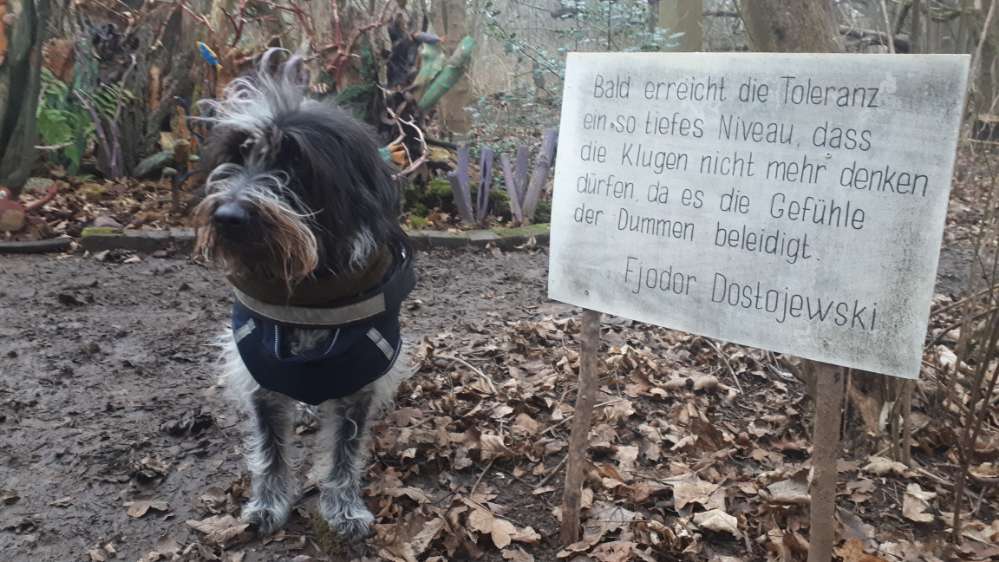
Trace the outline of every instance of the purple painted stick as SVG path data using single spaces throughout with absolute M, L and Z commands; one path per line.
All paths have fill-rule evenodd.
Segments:
M 558 128 L 551 128 L 544 131 L 542 147 L 531 176 L 527 191 L 522 208 L 526 222 L 533 221 L 534 214 L 543 188 L 547 181 L 548 175 L 555 158 L 558 136 Z
M 477 214 L 476 218 L 480 224 L 484 224 L 489 210 L 489 196 L 492 184 L 492 169 L 494 158 L 494 153 L 492 149 L 488 147 L 483 147 L 481 151 L 480 168 L 480 181 L 477 196 L 478 201 Z
M 457 152 L 457 163 L 456 170 L 448 173 L 447 176 L 452 188 L 455 203 L 462 221 L 470 225 L 475 224 L 475 219 L 471 203 L 469 173 L 469 150 L 467 146 L 461 146 Z
M 519 224 L 523 222 L 524 219 L 520 200 L 522 196 L 518 187 L 514 174 L 511 161 L 508 155 L 502 153 L 501 158 L 501 164 L 503 169 L 505 186 L 509 198 L 511 211 L 515 221 Z
M 519 197 L 519 205 L 523 208 L 524 201 L 526 196 L 527 190 L 529 150 L 527 145 L 519 145 L 517 151 L 516 156 L 515 179 L 515 183 Z

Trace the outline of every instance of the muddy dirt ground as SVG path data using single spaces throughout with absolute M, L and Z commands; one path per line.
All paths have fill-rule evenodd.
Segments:
M 217 514 L 236 514 L 246 484 L 241 463 L 239 421 L 216 385 L 215 351 L 211 342 L 228 320 L 229 296 L 220 274 L 184 259 L 144 257 L 136 263 L 110 263 L 76 255 L 0 258 L 0 561 L 167 560 L 178 552 L 183 560 L 339 560 L 347 557 L 318 526 L 313 513 L 315 494 L 306 499 L 279 540 L 241 539 L 225 553 L 186 523 Z M 482 504 L 504 504 L 505 516 L 537 534 L 521 545 L 538 560 L 555 560 L 558 524 L 549 512 L 558 504 L 558 447 L 525 453 L 533 462 L 500 459 L 487 462 L 485 445 L 468 446 L 473 458 L 422 461 L 420 456 L 458 447 L 453 428 L 451 444 L 428 445 L 422 441 L 398 454 L 389 441 L 443 417 L 421 416 L 420 408 L 446 416 L 448 425 L 481 414 L 483 400 L 471 398 L 472 372 L 450 398 L 441 369 L 424 369 L 403 389 L 402 414 L 381 425 L 373 469 L 382 483 L 398 472 L 412 488 L 381 489 L 381 497 L 396 497 L 398 506 L 374 505 L 382 524 L 401 520 L 411 507 L 447 503 L 457 489 L 491 491 Z M 420 283 L 404 312 L 403 327 L 411 342 L 449 351 L 479 365 L 484 358 L 504 394 L 528 351 L 519 348 L 504 367 L 502 341 L 529 323 L 556 320 L 551 326 L 565 327 L 574 309 L 546 300 L 547 253 L 541 250 L 505 252 L 482 250 L 419 254 Z M 610 319 L 609 345 L 647 344 L 647 350 L 684 362 L 706 349 L 703 339 L 663 335 Z M 747 371 L 734 406 L 720 415 L 707 411 L 706 417 L 738 433 L 739 412 L 755 412 L 775 392 L 762 372 L 750 376 Z M 780 444 L 774 465 L 808 466 L 801 428 L 804 413 L 787 408 L 778 415 L 791 418 L 770 442 Z M 714 545 L 682 559 L 752 560 L 761 558 L 767 547 L 722 536 L 704 539 Z M 487 411 L 483 421 L 463 427 L 465 435 L 490 429 L 485 425 L 512 428 L 505 447 L 518 448 L 514 410 L 541 411 L 544 407 L 514 400 L 509 411 Z M 632 425 L 688 407 L 683 400 L 660 399 L 634 409 L 598 417 L 598 422 L 632 420 Z M 939 290 L 950 292 L 960 285 L 961 253 L 947 253 Z M 463 560 L 478 548 L 440 539 L 425 553 Z M 542 419 L 563 447 L 569 425 L 558 405 L 547 404 L 551 414 Z M 549 344 L 572 358 L 575 344 L 554 328 L 538 328 L 552 337 Z M 563 366 L 554 397 L 571 402 L 571 370 Z M 694 464 L 694 456 L 679 452 L 667 464 L 674 473 L 685 458 L 704 476 L 708 464 Z M 784 398 L 797 405 L 801 400 L 801 385 L 784 379 Z M 644 440 L 638 470 L 666 466 L 667 456 L 653 464 Z M 503 560 L 486 535 L 477 551 L 486 560 Z M 747 475 L 768 468 L 763 457 L 745 462 Z M 670 510 L 660 494 L 649 492 L 650 509 Z M 310 445 L 315 427 L 300 425 L 303 447 Z M 874 524 L 884 516 L 867 504 L 865 520 Z M 725 448 L 702 454 L 724 461 Z M 920 532 L 941 537 L 939 525 Z M 372 547 L 353 555 L 376 556 Z M 725 482 L 728 473 L 721 471 L 714 479 Z M 704 400 L 703 389 L 688 401 Z M 619 396 L 633 396 L 631 385 Z
M 161 536 L 170 536 L 183 546 L 196 533 L 183 522 L 203 517 L 195 508 L 197 498 L 211 487 L 228 488 L 241 474 L 238 420 L 216 386 L 215 350 L 210 343 L 229 319 L 230 296 L 220 274 L 182 259 L 147 259 L 135 264 L 111 264 L 76 256 L 2 257 L 0 272 L 0 486 L 7 496 L 0 508 L 0 561 L 85 561 L 89 549 L 112 541 L 120 559 L 137 560 L 151 550 Z M 546 255 L 539 251 L 493 255 L 487 252 L 421 254 L 418 258 L 420 282 L 404 315 L 403 328 L 413 342 L 443 331 L 480 330 L 490 318 L 527 319 L 541 314 L 537 305 L 545 302 Z M 168 498 L 170 516 L 128 517 L 124 504 L 132 498 L 149 494 L 152 487 L 157 497 Z M 281 559 L 279 546 L 264 551 L 259 560 Z

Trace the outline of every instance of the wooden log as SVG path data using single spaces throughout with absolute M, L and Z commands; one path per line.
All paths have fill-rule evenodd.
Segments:
M 588 435 L 592 424 L 593 410 L 598 385 L 597 360 L 600 336 L 600 312 L 585 309 L 582 316 L 579 382 L 569 445 L 567 469 L 561 512 L 562 516 L 560 538 L 564 546 L 577 542 L 580 536 L 580 510 L 583 481 L 588 460 L 587 455 Z
M 841 367 L 815 362 L 816 383 L 816 405 L 814 422 L 812 463 L 813 475 L 811 491 L 809 549 L 808 562 L 831 562 L 836 533 L 835 519 L 837 476 L 837 462 L 840 450 L 840 431 L 843 399 L 844 373 Z

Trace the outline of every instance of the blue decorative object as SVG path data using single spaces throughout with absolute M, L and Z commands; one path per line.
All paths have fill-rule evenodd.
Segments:
M 218 69 L 222 67 L 218 57 L 214 51 L 207 45 L 203 42 L 199 41 L 197 44 L 199 51 L 203 58 L 210 64 Z

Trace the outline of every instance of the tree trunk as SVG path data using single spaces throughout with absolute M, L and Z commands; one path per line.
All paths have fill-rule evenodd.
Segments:
M 167 21 L 156 20 L 156 25 L 147 25 L 136 30 L 140 46 L 136 51 L 137 64 L 126 85 L 135 96 L 137 101 L 128 105 L 123 113 L 119 126 L 123 151 L 125 170 L 131 172 L 141 159 L 156 152 L 160 137 L 161 126 L 175 114 L 177 103 L 175 98 L 183 98 L 189 104 L 196 102 L 192 98 L 195 88 L 195 68 L 200 68 L 194 46 L 203 31 L 200 25 L 183 16 L 179 9 L 165 16 Z M 155 33 L 161 25 L 165 26 L 161 46 L 153 48 L 156 40 Z M 159 76 L 160 91 L 153 91 L 156 81 L 150 78 L 154 75 Z M 196 2 L 192 6 L 198 7 L 200 3 Z
M 992 4 L 984 2 L 981 18 L 982 29 L 979 35 L 979 44 L 974 53 L 979 60 L 974 61 L 973 90 L 972 100 L 974 109 L 979 115 L 994 115 L 999 113 L 999 12 L 999 0 L 992 0 Z
M 924 37 L 922 14 L 923 9 L 922 0 L 913 0 L 911 11 L 910 53 L 917 54 L 924 52 L 922 45 L 923 35 Z
M 659 27 L 668 28 L 672 33 L 681 32 L 685 34 L 678 39 L 680 44 L 677 50 L 690 52 L 703 50 L 703 18 L 704 4 L 703 0 L 660 0 L 659 5 Z
M 0 185 L 10 188 L 15 199 L 29 177 L 36 158 L 36 112 L 40 89 L 40 74 L 45 25 L 48 13 L 48 0 L 8 0 L 0 4 L 1 18 L 2 49 L 0 53 Z
M 842 52 L 842 46 L 831 4 L 828 0 L 789 3 L 782 0 L 740 0 L 739 6 L 752 50 L 763 52 Z
M 434 8 L 433 19 L 434 30 L 445 39 L 445 51 L 449 53 L 457 47 L 463 38 L 471 32 L 466 11 L 466 4 L 464 0 L 441 0 L 439 7 Z M 456 133 L 464 133 L 468 131 L 471 125 L 468 113 L 464 109 L 472 101 L 472 93 L 468 78 L 469 72 L 465 72 L 458 81 L 442 98 L 437 107 L 442 121 L 447 130 Z

